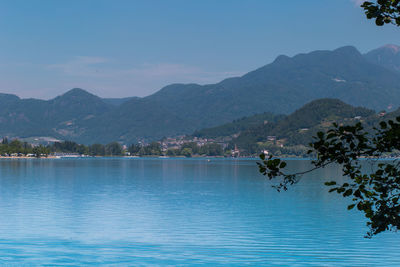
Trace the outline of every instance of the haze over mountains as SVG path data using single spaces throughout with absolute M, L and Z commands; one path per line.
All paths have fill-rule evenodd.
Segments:
M 356 48 L 349 46 L 340 48 L 333 51 L 317 51 L 292 57 L 280 56 L 273 62 L 241 77 L 230 78 L 215 84 L 206 85 L 188 84 L 175 84 L 169 85 L 152 95 L 143 98 L 131 97 L 120 99 L 103 99 L 80 89 L 73 89 L 62 95 L 48 101 L 35 99 L 21 99 L 14 95 L 0 93 L 0 136 L 17 137 L 46 136 L 88 144 L 97 142 L 102 143 L 116 141 L 131 143 L 141 140 L 151 141 L 166 136 L 191 133 L 196 130 L 229 122 L 240 117 L 266 112 L 277 114 L 289 114 L 310 101 L 321 98 L 337 98 L 349 104 L 379 110 L 398 107 L 400 103 L 400 47 L 391 45 L 380 48 L 363 55 Z

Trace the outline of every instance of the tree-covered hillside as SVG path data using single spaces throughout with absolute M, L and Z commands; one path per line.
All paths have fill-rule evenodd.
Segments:
M 198 130 L 193 133 L 193 136 L 203 138 L 214 138 L 232 136 L 240 134 L 241 132 L 250 129 L 248 128 L 256 127 L 262 124 L 272 123 L 280 120 L 286 116 L 284 115 L 275 115 L 271 113 L 267 112 L 266 113 L 258 114 L 251 116 L 247 117 L 243 117 L 239 119 L 233 121 L 219 126 Z
M 370 120 L 376 116 L 374 111 L 364 108 L 354 107 L 336 99 L 319 99 L 311 102 L 278 122 L 251 128 L 244 132 L 231 142 L 250 153 L 258 153 L 260 149 L 265 148 L 274 151 L 280 150 L 281 153 L 288 154 L 304 153 L 300 148 L 312 141 L 312 137 L 315 136 L 318 131 L 325 130 L 331 127 L 333 122 L 340 123 L 354 123 L 361 120 Z M 289 151 L 294 148 L 299 151 Z
M 78 139 L 87 130 L 88 121 L 92 120 L 96 120 L 103 114 L 111 111 L 112 107 L 100 98 L 81 89 L 75 89 L 71 90 L 64 94 L 48 101 L 35 99 L 21 99 L 16 96 L 10 95 L 0 95 L 0 136 L 19 137 L 42 136 L 50 136 L 62 139 Z
M 237 146 L 246 154 L 256 154 L 265 149 L 275 152 L 279 150 L 280 153 L 293 154 L 305 152 L 300 149 L 312 141 L 312 137 L 319 131 L 331 127 L 333 122 L 342 123 L 353 123 L 362 120 L 375 124 L 379 118 L 374 111 L 364 108 L 351 106 L 337 99 L 319 99 L 311 102 L 287 116 L 276 116 L 274 119 L 267 122 L 261 119 L 266 115 L 261 114 L 246 118 L 218 127 L 198 131 L 193 135 L 205 138 L 224 139 L 229 136 L 232 137 L 231 146 Z M 241 126 L 239 135 L 233 135 L 231 129 L 234 126 Z

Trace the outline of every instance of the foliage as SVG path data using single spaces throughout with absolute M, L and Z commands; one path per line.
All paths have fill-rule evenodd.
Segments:
M 191 157 L 193 153 L 192 149 L 187 147 L 183 148 L 180 153 L 180 154 L 186 157 Z
M 131 144 L 128 148 L 128 152 L 132 155 L 137 155 L 139 152 L 141 148 L 141 145 L 139 144 Z
M 153 142 L 145 146 L 141 146 L 140 150 L 138 151 L 138 155 L 141 156 L 157 156 L 162 155 L 162 151 L 160 143 L 156 142 Z
M 364 9 L 368 19 L 375 19 L 376 25 L 381 26 L 388 24 L 392 24 L 400 26 L 400 0 L 378 0 L 372 2 L 366 1 L 361 5 Z
M 100 156 L 123 156 L 126 152 L 118 142 L 112 142 L 106 145 L 100 144 L 95 144 L 88 146 L 71 141 L 56 142 L 47 146 L 34 146 L 26 142 L 22 142 L 16 139 L 10 141 L 5 137 L 0 144 L 0 156 L 9 156 L 13 154 L 22 155 L 34 154 L 39 157 L 42 156 L 46 156 L 51 153 L 72 153 L 81 155 Z M 221 156 L 225 153 L 224 152 L 221 145 L 212 143 L 199 146 L 195 143 L 189 142 L 183 144 L 180 149 L 170 149 L 166 151 L 166 154 L 170 156 L 183 156 L 190 157 L 194 155 Z M 164 153 L 159 142 L 153 142 L 147 145 L 135 144 L 130 145 L 127 150 L 131 155 L 144 156 L 162 156 Z
M 187 142 L 189 143 L 185 143 L 178 149 L 168 149 L 166 153 L 167 153 L 168 156 L 180 156 L 191 157 L 196 155 L 199 156 L 224 156 L 224 151 L 221 145 L 214 143 L 209 143 L 202 146 L 200 146 L 193 142 Z
M 74 143 L 76 142 L 69 141 L 65 141 L 63 142 L 56 142 L 49 146 L 50 151 L 53 152 L 62 152 L 71 153 L 84 154 L 88 154 L 89 150 L 88 149 L 85 145 Z
M 400 149 L 400 116 L 395 120 L 383 121 L 375 128 L 373 134 L 368 134 L 361 123 L 350 126 L 340 126 L 334 123 L 334 127 L 326 132 L 319 132 L 310 146 L 309 154 L 317 158 L 311 162 L 314 167 L 306 172 L 298 173 L 285 173 L 286 162 L 271 156 L 267 158 L 264 154 L 259 155 L 262 161 L 258 163 L 260 172 L 270 179 L 278 178 L 280 182 L 276 190 L 287 190 L 289 186 L 299 181 L 302 175 L 311 171 L 332 164 L 337 164 L 341 166 L 343 175 L 348 178 L 348 182 L 337 184 L 334 180 L 325 184 L 331 187 L 330 192 L 336 192 L 344 197 L 350 197 L 353 202 L 347 209 L 351 209 L 355 207 L 362 212 L 368 220 L 367 225 L 370 229 L 367 234 L 367 238 L 387 230 L 398 230 L 400 226 L 400 160 L 377 162 L 377 159 Z M 366 158 L 374 163 L 371 168 L 371 172 L 366 172 L 361 168 L 366 162 L 359 159 Z
M 115 156 L 123 155 L 123 149 L 121 145 L 117 142 L 113 142 L 108 144 L 105 146 L 105 151 L 106 155 Z
M 222 146 L 218 144 L 214 143 L 208 143 L 210 144 L 206 144 L 200 148 L 200 153 L 201 155 L 214 156 L 220 156 L 224 155 L 224 152 Z
M 30 154 L 34 155 L 36 157 L 40 157 L 45 156 L 45 157 L 49 154 L 50 150 L 48 148 L 41 145 L 37 146 L 31 146 L 33 145 L 26 143 L 28 142 L 22 142 L 16 139 L 15 139 L 10 142 L 9 142 L 7 138 L 3 138 L 3 139 L 0 145 L 0 155 L 3 156 L 9 156 L 13 155 L 22 156 L 26 156 Z
M 56 142 L 52 144 L 47 146 L 47 148 L 50 152 L 69 153 L 74 153 L 82 155 L 99 156 L 120 156 L 124 155 L 124 151 L 119 143 L 115 142 L 110 143 L 106 145 L 100 144 L 95 144 L 88 146 L 71 141 L 65 141 L 63 142 Z
M 265 123 L 271 123 L 276 122 L 285 117 L 284 115 L 275 115 L 268 112 L 260 114 L 256 114 L 252 116 L 247 116 L 222 125 L 210 128 L 206 128 L 201 130 L 198 130 L 193 133 L 193 136 L 197 137 L 206 138 L 213 138 L 228 137 L 237 134 L 250 128 L 258 126 Z
M 89 155 L 94 156 L 105 156 L 106 154 L 106 150 L 104 145 L 100 144 L 93 144 L 88 147 Z
M 42 145 L 37 146 L 33 147 L 32 152 L 37 158 L 44 157 L 42 156 L 47 157 L 49 153 L 49 149 L 46 147 Z

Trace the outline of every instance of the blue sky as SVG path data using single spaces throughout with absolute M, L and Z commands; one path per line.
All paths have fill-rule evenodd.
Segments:
M 290 0 L 286 1 L 266 0 L 159 0 L 86 0 L 52 1 L 0 0 L 0 92 L 14 93 L 22 97 L 52 98 L 74 87 L 79 87 L 103 97 L 143 96 L 151 94 L 168 84 L 193 82 L 203 84 L 217 82 L 224 78 L 240 75 L 271 62 L 280 54 L 293 55 L 319 49 L 333 49 L 346 45 L 355 45 L 362 53 L 388 43 L 400 44 L 400 29 L 393 26 L 377 28 L 372 21 L 367 21 L 355 0 Z

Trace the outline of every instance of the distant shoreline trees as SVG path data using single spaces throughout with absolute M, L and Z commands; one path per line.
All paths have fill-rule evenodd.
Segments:
M 46 147 L 42 145 L 36 146 L 34 146 L 26 142 L 22 142 L 16 139 L 10 141 L 6 138 L 3 138 L 0 144 L 0 155 L 3 156 L 27 156 L 29 155 L 35 157 L 45 157 L 49 154 L 50 150 Z
M 145 145 L 137 144 L 132 144 L 125 149 L 119 142 L 112 142 L 106 145 L 100 144 L 85 145 L 70 141 L 56 142 L 46 146 L 42 145 L 33 145 L 26 142 L 22 142 L 17 139 L 10 141 L 5 137 L 0 144 L 0 156 L 16 156 L 46 157 L 50 154 L 60 153 L 93 156 L 124 156 L 128 155 L 133 156 L 182 156 L 186 157 L 199 156 L 224 156 L 224 151 L 221 145 L 213 143 L 207 144 L 200 146 L 192 142 L 185 143 L 179 148 L 171 148 L 164 151 L 163 150 L 159 142 L 154 142 Z

